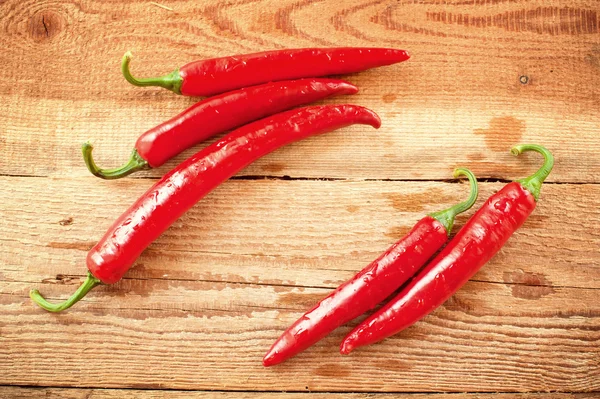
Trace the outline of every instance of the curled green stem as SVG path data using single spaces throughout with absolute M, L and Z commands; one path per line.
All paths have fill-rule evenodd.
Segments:
M 544 181 L 548 176 L 552 170 L 554 163 L 554 158 L 551 152 L 541 145 L 533 144 L 521 144 L 515 146 L 511 149 L 511 153 L 516 156 L 524 152 L 531 151 L 537 152 L 543 155 L 544 159 L 544 163 L 540 169 L 532 175 L 523 179 L 517 180 L 521 185 L 531 192 L 537 202 L 539 198 L 541 187 Z
M 150 168 L 149 163 L 139 155 L 136 149 L 133 150 L 129 160 L 126 164 L 120 167 L 111 169 L 100 169 L 95 163 L 92 156 L 93 147 L 88 141 L 82 145 L 82 152 L 85 163 L 89 171 L 94 175 L 103 179 L 117 179 L 128 175 L 137 171 L 148 169 Z
M 183 80 L 178 69 L 167 75 L 161 77 L 149 78 L 134 78 L 130 71 L 129 66 L 132 56 L 132 52 L 128 51 L 124 54 L 122 61 L 121 70 L 123 75 L 128 82 L 136 86 L 157 86 L 165 88 L 174 92 L 177 94 L 181 94 L 181 87 Z
M 85 296 L 93 288 L 101 283 L 101 281 L 88 272 L 87 278 L 83 283 L 71 297 L 62 303 L 56 304 L 49 303 L 36 289 L 30 291 L 30 296 L 33 301 L 42 308 L 50 312 L 60 312 L 71 307 Z
M 451 207 L 444 210 L 429 214 L 432 217 L 439 221 L 445 228 L 448 235 L 450 235 L 456 215 L 466 211 L 472 207 L 476 201 L 478 196 L 478 186 L 476 178 L 470 170 L 465 168 L 456 168 L 454 171 L 454 177 L 456 178 L 462 175 L 467 177 L 470 184 L 470 195 L 468 199 Z

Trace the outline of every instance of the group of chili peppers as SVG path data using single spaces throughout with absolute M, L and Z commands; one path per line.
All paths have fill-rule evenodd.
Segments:
M 318 77 L 352 73 L 405 61 L 409 58 L 407 51 L 381 48 L 332 48 L 272 51 L 192 62 L 166 76 L 150 79 L 135 79 L 129 71 L 130 53 L 124 54 L 122 72 L 128 81 L 137 86 L 161 86 L 182 95 L 207 97 L 176 116 L 141 135 L 137 141 L 129 161 L 120 168 L 102 170 L 92 161 L 92 145 L 85 143 L 82 149 L 85 162 L 92 174 L 105 179 L 116 179 L 140 170 L 160 166 L 186 149 L 226 130 L 238 127 L 218 141 L 204 148 L 165 175 L 118 218 L 87 255 L 88 276 L 76 292 L 65 302 L 57 304 L 48 303 L 35 289 L 29 295 L 41 307 L 52 312 L 59 312 L 72 306 L 98 284 L 111 284 L 119 281 L 143 251 L 186 211 L 220 184 L 257 159 L 287 144 L 353 124 L 363 124 L 378 128 L 381 123 L 377 113 L 356 105 L 326 105 L 292 109 L 330 96 L 357 93 L 357 87 L 345 81 Z M 467 200 L 447 209 L 425 216 L 406 235 L 370 264 L 307 312 L 283 333 L 264 357 L 263 364 L 267 366 L 278 364 L 308 348 L 340 326 L 373 309 L 409 281 L 396 295 L 348 334 L 341 344 L 340 352 L 347 354 L 358 347 L 375 343 L 412 325 L 441 305 L 494 256 L 534 210 L 542 184 L 553 168 L 553 156 L 546 148 L 534 144 L 513 146 L 513 155 L 532 150 L 542 154 L 545 160 L 543 166 L 532 176 L 509 184 L 490 197 L 448 244 L 456 215 L 472 208 L 478 196 L 477 180 L 469 169 L 457 168 L 453 177 L 466 176 L 470 183 L 470 195 Z

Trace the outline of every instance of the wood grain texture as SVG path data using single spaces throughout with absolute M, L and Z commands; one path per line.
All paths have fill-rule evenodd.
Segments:
M 0 0 L 0 185 L 4 197 L 0 205 L 0 398 L 272 398 L 531 399 L 596 398 L 600 389 L 600 179 L 600 20 L 600 4 L 594 0 L 225 0 L 100 1 L 96 0 Z M 162 167 L 114 183 L 91 178 L 81 159 L 80 146 L 88 138 L 97 146 L 95 157 L 100 165 L 117 166 L 126 160 L 137 136 L 196 102 L 161 89 L 134 88 L 125 82 L 118 69 L 123 52 L 133 50 L 132 72 L 137 76 L 162 75 L 191 60 L 273 49 L 315 46 L 388 46 L 408 49 L 414 57 L 408 62 L 344 77 L 361 87 L 359 95 L 329 99 L 325 103 L 350 102 L 370 107 L 383 117 L 380 130 L 355 126 L 290 145 L 256 162 L 208 196 L 151 245 L 120 283 L 98 287 L 72 310 L 54 316 L 32 305 L 26 293 L 35 286 L 54 301 L 68 296 L 85 275 L 84 256 L 114 219 L 159 177 L 203 146 L 189 150 Z M 293 320 L 397 240 L 423 215 L 459 201 L 466 196 L 466 185 L 449 180 L 453 167 L 468 166 L 482 179 L 513 179 L 529 174 L 541 164 L 539 155 L 509 156 L 508 147 L 518 142 L 538 142 L 554 151 L 557 163 L 535 212 L 500 253 L 445 305 L 405 332 L 345 357 L 336 352 L 341 339 L 358 321 L 348 324 L 291 361 L 267 370 L 259 363 L 266 349 Z M 481 183 L 480 205 L 501 183 Z M 456 228 L 465 223 L 472 211 L 458 218 Z
M 599 389 L 600 322 L 598 253 L 588 249 L 600 242 L 595 225 L 600 217 L 598 185 L 549 184 L 544 189 L 537 211 L 495 259 L 445 305 L 416 326 L 392 338 L 347 357 L 337 354 L 338 343 L 355 323 L 342 328 L 306 352 L 279 367 L 264 370 L 259 361 L 280 332 L 339 283 L 354 274 L 399 237 L 422 215 L 464 198 L 467 185 L 454 183 L 245 180 L 229 181 L 200 203 L 152 245 L 125 279 L 115 285 L 99 287 L 72 310 L 58 315 L 47 314 L 31 304 L 26 292 L 37 286 L 54 301 L 71 293 L 83 277 L 85 252 L 101 236 L 103 228 L 152 182 L 143 179 L 97 184 L 95 178 L 61 179 L 3 177 L 2 182 L 11 199 L 0 214 L 3 232 L 1 259 L 4 264 L 0 294 L 0 335 L 5 343 L 0 350 L 0 384 L 39 385 L 78 385 L 98 387 L 146 387 L 184 389 L 400 392 L 439 391 L 527 391 L 540 390 L 587 391 Z M 503 184 L 482 183 L 480 203 Z M 459 227 L 472 211 L 457 221 Z M 42 183 L 45 191 L 35 190 Z
M 325 394 L 313 393 L 257 393 L 235 392 L 205 392 L 150 390 L 88 389 L 35 388 L 5 387 L 0 387 L 0 399 L 38 399 L 42 397 L 49 399 L 156 399 L 160 398 L 175 399 L 301 399 L 309 397 L 313 399 L 440 399 L 593 399 L 598 398 L 600 394 L 586 393 L 579 394 L 563 393 L 515 394 L 363 394 L 329 393 Z
M 195 206 L 150 246 L 127 276 L 137 278 L 225 281 L 235 283 L 261 283 L 333 288 L 359 270 L 407 232 L 425 214 L 447 207 L 467 197 L 467 184 L 444 183 L 319 181 L 235 180 L 224 184 Z M 152 182 L 144 179 L 100 183 L 93 177 L 72 179 L 22 178 L 2 177 L 0 182 L 11 201 L 5 202 L 0 210 L 0 225 L 6 234 L 0 238 L 4 273 L 18 272 L 20 281 L 39 281 L 57 275 L 83 275 L 85 254 L 101 237 L 111 224 Z M 523 283 L 566 287 L 600 289 L 600 253 L 591 249 L 600 247 L 600 233 L 596 227 L 600 219 L 600 185 L 544 185 L 539 205 L 522 229 L 518 231 L 491 263 L 476 276 L 476 280 L 503 283 Z M 502 187 L 503 183 L 480 183 L 480 197 L 474 208 L 456 219 L 455 232 L 493 192 Z M 228 267 L 216 267 L 214 262 L 221 264 Z
M 21 385 L 118 387 L 123 386 L 135 388 L 276 391 L 280 390 L 413 392 L 434 391 L 525 391 L 542 390 L 589 391 L 598 390 L 599 331 L 597 293 L 573 289 L 562 289 L 550 300 L 535 304 L 512 297 L 510 288 L 497 284 L 468 283 L 452 301 L 409 330 L 351 356 L 343 356 L 336 352 L 341 339 L 355 323 L 342 328 L 293 360 L 273 369 L 264 369 L 260 363 L 261 357 L 279 333 L 317 299 L 323 297 L 330 290 L 250 286 L 245 285 L 188 283 L 147 284 L 138 288 L 131 286 L 118 293 L 101 290 L 104 298 L 82 304 L 76 311 L 55 315 L 43 314 L 25 299 L 29 284 L 11 284 L 13 293 L 2 298 L 2 382 Z M 555 316 L 549 316 L 540 306 L 557 308 Z
M 100 164 L 114 167 L 125 161 L 138 135 L 195 102 L 163 90 L 130 87 L 120 75 L 119 59 L 126 50 L 134 51 L 133 71 L 140 76 L 164 74 L 194 59 L 288 47 L 353 45 L 402 47 L 410 50 L 414 58 L 404 63 L 347 77 L 362 89 L 355 97 L 332 99 L 327 102 L 353 102 L 375 109 L 384 121 L 379 131 L 363 127 L 349 128 L 282 149 L 246 169 L 242 174 L 381 179 L 445 179 L 456 163 L 470 166 L 482 177 L 516 178 L 527 172 L 537 160 L 514 160 L 506 153 L 511 145 L 520 141 L 539 142 L 554 150 L 559 161 L 551 181 L 593 182 L 600 171 L 598 152 L 600 61 L 599 9 L 596 1 L 580 0 L 554 2 L 534 1 L 379 1 L 356 0 L 334 1 L 164 1 L 174 12 L 144 2 L 57 1 L 9 0 L 0 3 L 0 45 L 11 50 L 0 53 L 0 124 L 3 128 L 0 175 L 68 176 L 87 174 L 80 155 L 80 144 L 90 138 L 97 146 L 97 158 Z M 159 169 L 145 175 L 158 177 L 198 149 L 194 149 Z

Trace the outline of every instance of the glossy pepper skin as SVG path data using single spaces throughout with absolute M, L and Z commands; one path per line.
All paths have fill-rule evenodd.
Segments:
M 35 289 L 30 294 L 33 300 L 47 310 L 56 312 L 70 307 L 100 282 L 111 284 L 120 280 L 141 253 L 175 221 L 197 202 L 230 177 L 257 159 L 287 144 L 312 136 L 354 124 L 365 124 L 378 128 L 381 122 L 376 113 L 363 107 L 352 105 L 329 105 L 302 108 L 281 113 L 246 125 L 232 132 L 220 140 L 198 152 L 167 174 L 145 193 L 126 211 L 119 217 L 102 238 L 88 253 L 87 264 L 90 274 L 80 289 L 65 303 L 58 305 L 49 304 Z
M 126 176 L 136 171 L 160 166 L 183 151 L 217 134 L 255 120 L 284 111 L 297 106 L 307 104 L 335 95 L 354 94 L 358 92 L 358 88 L 350 83 L 334 79 L 322 79 L 313 78 L 291 81 L 283 81 L 254 86 L 229 92 L 200 101 L 169 120 L 147 131 L 139 137 L 128 163 L 121 167 L 114 169 L 104 170 L 97 167 L 92 158 L 92 145 L 85 143 L 82 150 L 86 164 L 91 173 L 103 179 L 114 179 Z
M 545 163 L 538 173 L 527 179 L 509 184 L 488 199 L 444 249 L 414 278 L 412 282 L 393 299 L 350 332 L 341 344 L 340 353 L 347 354 L 356 348 L 377 342 L 399 332 L 412 325 L 440 306 L 466 283 L 472 276 L 496 254 L 511 236 L 525 221 L 535 208 L 542 182 L 551 171 L 553 164 L 553 156 L 544 148 L 537 145 L 521 145 L 513 148 L 513 153 L 519 154 L 523 151 L 537 151 L 544 155 Z
M 467 175 L 471 184 L 471 194 L 468 200 L 449 209 L 429 215 L 420 220 L 406 235 L 350 280 L 341 285 L 332 293 L 307 312 L 283 333 L 273 345 L 263 359 L 263 365 L 266 367 L 278 364 L 308 348 L 326 336 L 339 326 L 344 324 L 371 309 L 388 297 L 403 284 L 439 250 L 447 240 L 456 215 L 469 209 L 476 200 L 478 191 L 475 176 L 467 169 L 457 169 L 454 176 Z
M 129 71 L 130 53 L 126 53 L 123 59 L 122 70 L 124 77 L 131 83 L 137 86 L 160 86 L 186 96 L 209 96 L 239 88 L 251 86 L 271 81 L 285 80 L 354 73 L 377 67 L 389 65 L 408 60 L 411 56 L 404 50 L 385 48 L 364 48 L 345 47 L 341 48 L 312 48 L 277 50 L 196 61 L 189 63 L 167 75 L 159 78 L 139 79 L 134 78 Z

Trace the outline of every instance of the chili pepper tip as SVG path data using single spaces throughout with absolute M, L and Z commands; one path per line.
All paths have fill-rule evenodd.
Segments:
M 340 93 L 341 94 L 348 94 L 350 95 L 355 94 L 359 92 L 359 88 L 355 85 L 349 82 L 345 81 L 340 81 L 339 86 L 339 87 L 343 89 Z
M 353 339 L 352 336 L 348 336 L 342 343 L 340 347 L 340 353 L 346 355 L 350 354 L 354 349 L 354 346 L 352 342 Z
M 275 353 L 271 351 L 270 352 L 266 354 L 262 361 L 263 366 L 265 367 L 269 367 L 278 363 L 275 358 Z
M 368 108 L 360 107 L 360 113 L 362 113 L 362 121 L 359 123 L 364 123 L 369 125 L 377 129 L 381 127 L 381 119 L 378 114 Z

